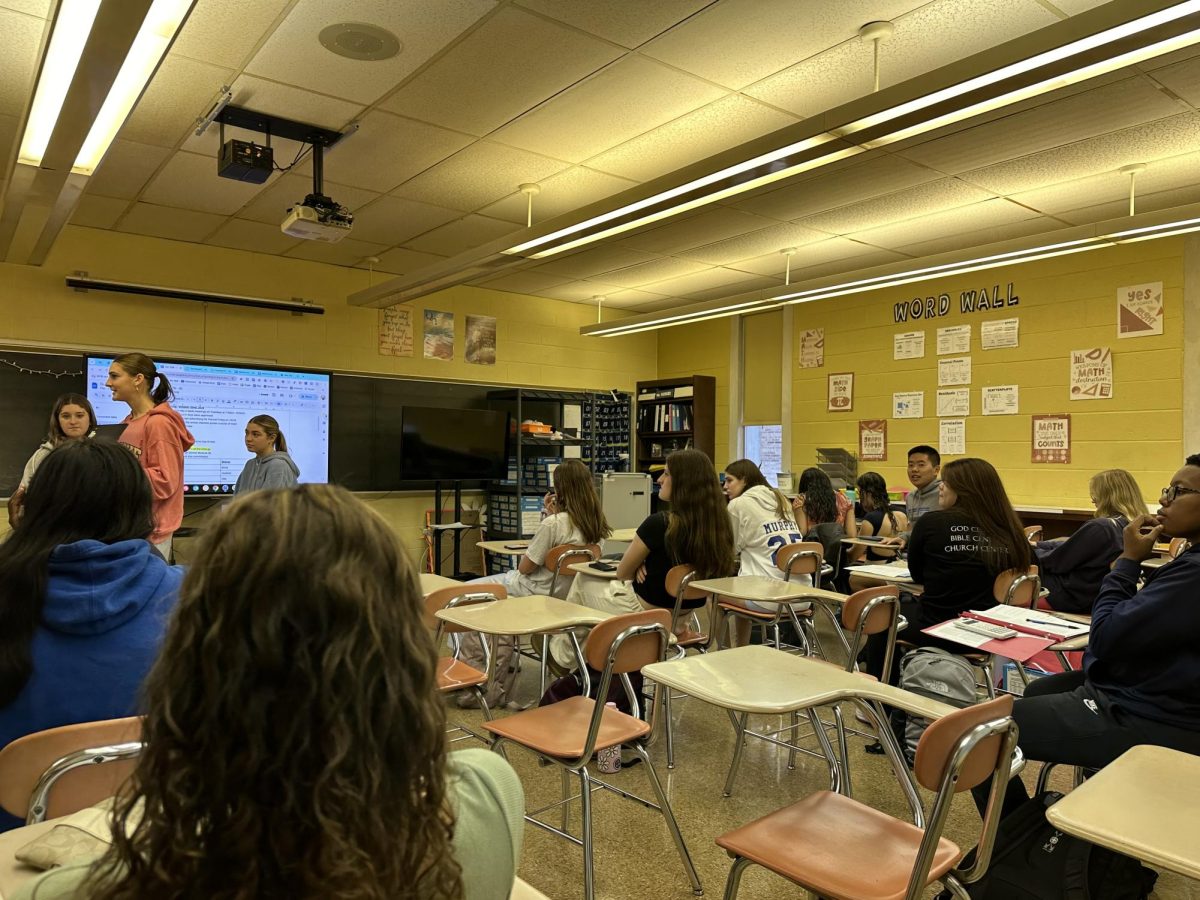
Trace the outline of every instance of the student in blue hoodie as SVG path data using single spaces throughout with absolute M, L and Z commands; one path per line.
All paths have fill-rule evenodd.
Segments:
M 1159 514 L 1136 516 L 1123 530 L 1123 551 L 1104 580 L 1092 609 L 1092 623 L 1082 671 L 1046 676 L 1031 683 L 1023 698 L 1015 701 L 1013 715 L 1019 728 L 1019 745 L 1028 759 L 1094 768 L 1103 767 L 1137 744 L 1152 744 L 1200 755 L 1200 603 L 1195 602 L 1200 590 L 1200 454 L 1190 456 L 1162 493 Z M 1193 547 L 1156 571 L 1138 588 L 1141 562 L 1149 558 L 1159 537 L 1185 537 Z M 1023 784 L 1016 777 L 1010 781 L 1003 811 L 1009 813 L 1027 798 Z M 977 803 L 985 796 L 976 788 Z
M 0 748 L 20 737 L 53 727 L 136 715 L 141 684 L 156 655 L 183 571 L 168 565 L 147 540 L 154 529 L 151 487 L 135 456 L 119 444 L 84 440 L 67 442 L 52 451 L 40 465 L 28 489 L 22 524 L 0 546 Z M 0 832 L 23 823 L 0 810 Z
M 255 490 L 292 487 L 298 483 L 299 469 L 287 452 L 287 443 L 276 419 L 269 415 L 257 415 L 249 421 L 245 429 L 245 442 L 247 450 L 256 455 L 246 463 L 235 485 L 235 493 L 240 494 Z

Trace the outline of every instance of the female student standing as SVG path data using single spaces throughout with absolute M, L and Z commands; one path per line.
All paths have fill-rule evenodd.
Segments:
M 518 778 L 501 756 L 479 748 L 447 753 L 444 707 L 436 688 L 437 651 L 424 621 L 423 600 L 412 565 L 391 527 L 343 488 L 307 483 L 294 489 L 237 498 L 212 524 L 185 579 L 163 650 L 147 681 L 144 747 L 128 790 L 116 800 L 112 846 L 94 866 L 78 865 L 54 870 L 23 888 L 16 898 L 114 900 L 175 897 L 402 898 L 504 900 L 511 892 L 523 836 L 523 795 Z
M 9 525 L 15 527 L 20 518 L 25 494 L 37 468 L 50 452 L 65 441 L 77 439 L 93 434 L 97 426 L 94 410 L 87 398 L 73 393 L 66 393 L 57 398 L 52 408 L 46 440 L 37 449 L 26 463 L 18 489 L 12 494 L 8 502 Z
M 949 463 L 942 468 L 938 510 L 923 513 L 913 527 L 907 546 L 909 572 L 914 582 L 924 587 L 921 596 L 901 600 L 901 613 L 909 621 L 903 640 L 918 644 L 940 646 L 959 653 L 962 646 L 943 642 L 922 633 L 923 629 L 955 617 L 968 610 L 984 610 L 997 605 L 992 591 L 996 576 L 1011 569 L 1026 570 L 1030 564 L 1032 551 L 998 474 L 991 464 L 979 458 L 962 458 Z M 880 676 L 886 640 L 880 634 L 868 640 L 868 672 Z
M 293 487 L 298 483 L 299 469 L 287 452 L 287 441 L 276 419 L 269 415 L 263 414 L 250 419 L 245 429 L 245 443 L 247 450 L 255 454 L 245 465 L 235 484 L 235 494 L 255 490 Z
M 1149 514 L 1136 481 L 1128 471 L 1118 469 L 1100 471 L 1089 481 L 1089 491 L 1096 509 L 1095 518 L 1085 523 L 1065 541 L 1040 541 L 1034 547 L 1034 562 L 1038 565 L 1042 583 L 1049 591 L 1047 602 L 1056 610 L 1085 614 L 1090 612 L 1104 578 L 1108 575 L 1112 563 L 1121 553 L 1123 545 L 1122 530 L 1131 521 Z
M 166 559 L 170 559 L 172 537 L 183 519 L 183 455 L 195 442 L 179 413 L 168 404 L 174 393 L 167 378 L 158 372 L 153 361 L 145 355 L 137 352 L 118 355 L 110 366 L 106 385 L 112 392 L 112 400 L 127 403 L 130 409 L 120 441 L 134 452 L 149 479 L 154 500 L 155 529 L 150 539 Z
M 666 589 L 666 574 L 675 565 L 686 563 L 695 566 L 700 579 L 728 576 L 734 567 L 733 534 L 725 499 L 711 461 L 702 451 L 687 449 L 671 453 L 658 480 L 660 500 L 670 503 L 670 510 L 653 514 L 642 522 L 618 566 L 617 579 L 633 582 L 634 592 L 648 606 L 672 609 L 676 600 Z M 685 602 L 685 609 L 701 606 L 704 601 Z
M 146 540 L 153 529 L 150 486 L 135 460 L 124 448 L 105 442 L 68 441 L 47 455 L 30 487 L 22 523 L 0 546 L 0 748 L 19 737 L 52 727 L 137 714 L 141 684 L 154 659 L 183 572 L 167 565 Z M 0 831 L 22 824 L 0 812 Z

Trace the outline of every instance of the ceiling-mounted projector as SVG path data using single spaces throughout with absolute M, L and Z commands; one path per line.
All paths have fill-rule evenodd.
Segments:
M 281 225 L 282 232 L 296 238 L 332 243 L 338 242 L 351 232 L 353 221 L 353 214 L 330 198 L 320 194 L 310 194 L 302 201 L 289 208 Z

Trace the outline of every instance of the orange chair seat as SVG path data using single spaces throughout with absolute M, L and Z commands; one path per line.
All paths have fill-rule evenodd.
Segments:
M 903 900 L 923 834 L 922 830 L 839 794 L 822 791 L 718 837 L 716 843 L 724 849 L 771 870 L 830 900 Z M 955 844 L 942 838 L 934 855 L 927 884 L 941 878 L 963 855 Z
M 452 657 L 440 657 L 437 663 L 437 684 L 438 690 L 444 693 L 452 692 L 484 684 L 487 680 L 487 674 L 463 662 Z
M 707 634 L 693 631 L 686 629 L 675 635 L 674 645 L 685 648 L 693 646 L 703 645 L 707 645 L 709 639 Z
M 494 734 L 522 745 L 543 755 L 563 759 L 577 759 L 582 753 L 595 702 L 586 697 L 572 697 L 547 706 L 533 708 L 501 719 L 483 723 L 484 728 Z M 650 729 L 646 722 L 613 709 L 605 708 L 595 744 L 596 751 L 634 740 L 648 734 Z
M 774 621 L 777 614 L 772 612 L 766 612 L 727 602 L 719 602 L 718 605 L 721 609 L 738 614 L 745 615 L 746 617 L 763 621 Z M 813 618 L 813 611 L 810 607 L 805 609 L 795 611 L 799 617 Z

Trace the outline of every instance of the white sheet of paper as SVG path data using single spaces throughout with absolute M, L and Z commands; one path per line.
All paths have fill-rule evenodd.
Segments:
M 939 423 L 939 447 L 942 455 L 965 455 L 966 451 L 965 438 L 965 419 L 941 419 Z
M 893 393 L 893 418 L 900 419 L 906 419 L 911 418 L 918 419 L 923 417 L 923 411 L 924 391 L 915 391 L 913 392 L 901 392 Z
M 957 385 L 970 385 L 972 378 L 971 356 L 953 357 L 938 360 L 938 386 L 943 387 Z
M 923 358 L 925 354 L 925 331 L 919 331 L 893 334 L 893 359 L 906 359 Z
M 958 625 L 956 620 L 950 620 L 931 628 L 926 632 L 932 635 L 971 647 L 978 648 L 993 639 L 981 634 L 967 630 Z
M 953 389 L 938 389 L 937 394 L 937 413 L 938 417 L 955 416 L 965 416 L 970 415 L 970 388 L 955 388 Z
M 937 355 L 969 353 L 970 349 L 971 325 L 966 325 L 953 326 L 937 329 Z
M 982 322 L 980 331 L 981 347 L 985 350 L 1011 348 L 1017 347 L 1019 343 L 1019 318 L 1011 318 L 1009 319 Z
M 1019 385 L 1003 385 L 984 387 L 981 390 L 982 415 L 1018 415 L 1019 401 Z

